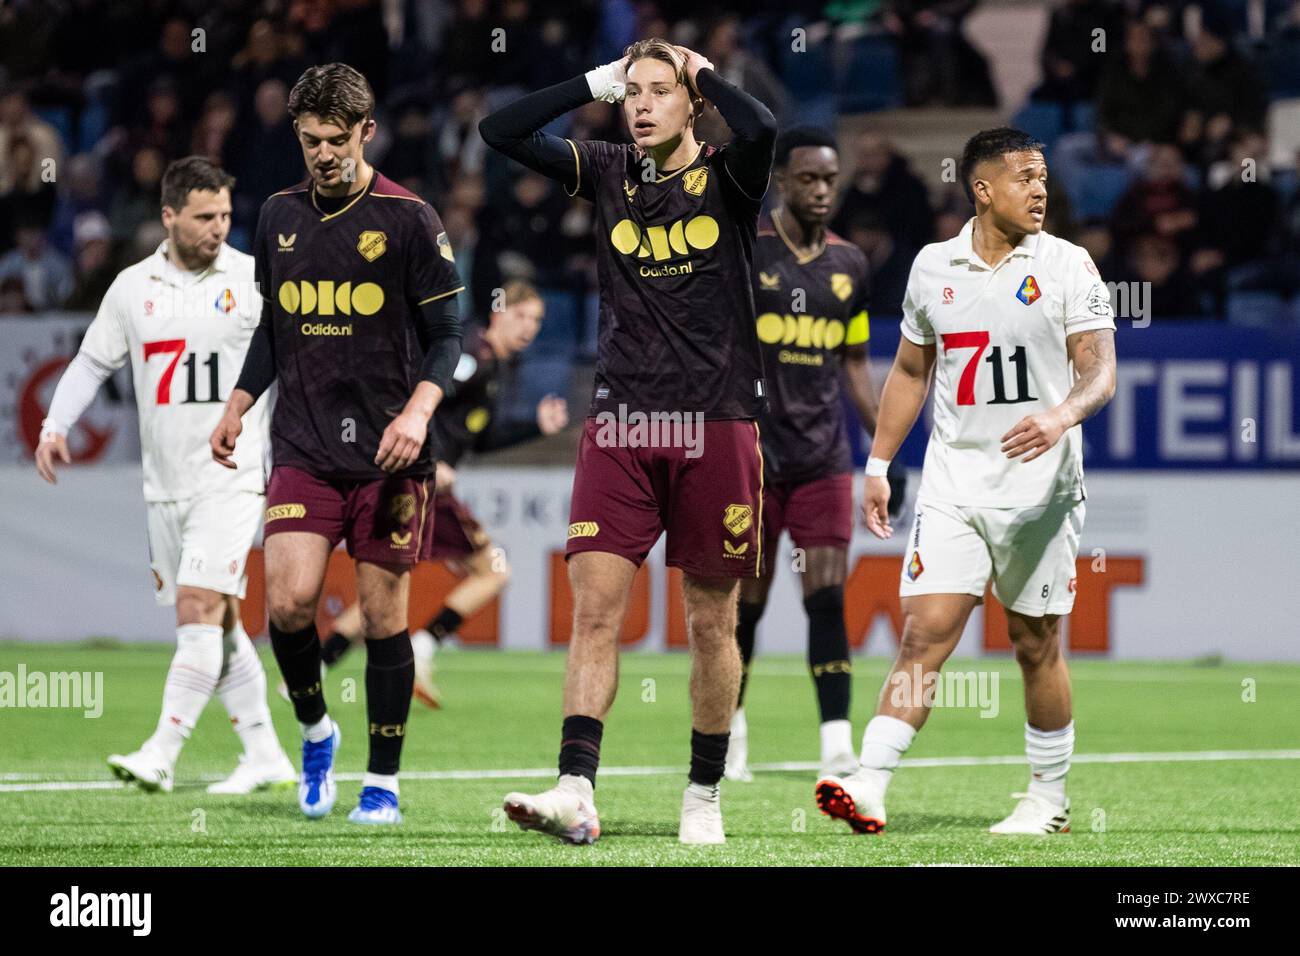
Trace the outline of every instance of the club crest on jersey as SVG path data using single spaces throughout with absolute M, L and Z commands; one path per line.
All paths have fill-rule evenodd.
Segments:
M 770 274 L 760 270 L 759 275 L 761 288 L 771 290 L 779 289 L 780 284 L 780 274 Z
M 702 194 L 706 188 L 708 176 L 708 168 L 699 168 L 689 171 L 683 175 L 682 183 L 684 191 L 692 195 L 698 196 Z
M 723 522 L 725 528 L 733 536 L 739 536 L 746 532 L 752 525 L 753 510 L 751 506 L 739 504 L 730 504 L 725 507 Z
M 219 311 L 228 314 L 235 309 L 235 299 L 231 290 L 227 288 L 218 296 L 214 303 L 215 308 Z
M 361 255 L 369 262 L 373 262 L 386 252 L 386 234 L 381 231 L 372 231 L 362 231 L 358 239 L 357 248 Z
M 830 286 L 833 294 L 842 301 L 847 301 L 852 293 L 853 285 L 850 276 L 844 273 L 833 273 L 830 277 Z
M 1042 295 L 1035 278 L 1031 274 L 1025 278 L 1016 296 L 1024 305 L 1030 305 Z
M 907 567 L 907 573 L 909 580 L 914 581 L 924 572 L 924 566 L 919 555 L 919 551 L 914 551 L 911 559 Z

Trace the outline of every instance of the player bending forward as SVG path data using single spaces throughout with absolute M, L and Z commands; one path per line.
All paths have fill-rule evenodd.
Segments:
M 1010 816 L 989 828 L 994 834 L 1048 834 L 1068 830 L 1069 806 L 1065 785 L 1074 743 L 1069 675 L 1059 642 L 1060 618 L 1072 610 L 1075 594 L 1075 561 L 1085 514 L 1080 424 L 1109 401 L 1115 386 L 1114 322 L 1108 292 L 1086 250 L 1043 232 L 1047 172 L 1041 145 L 1020 131 L 1003 128 L 978 133 L 965 145 L 959 174 L 977 213 L 954 239 L 925 246 L 913 264 L 903 306 L 902 339 L 882 396 L 876 433 L 868 464 L 863 505 L 867 525 L 880 539 L 891 536 L 885 470 L 922 409 L 934 371 L 934 420 L 900 581 L 904 625 L 900 650 L 861 743 L 860 769 L 850 776 L 821 778 L 815 795 L 822 812 L 846 821 L 856 832 L 877 832 L 886 824 L 884 797 L 891 775 L 929 714 L 922 688 L 910 686 L 916 671 L 937 675 L 992 578 L 994 594 L 1006 610 L 1009 636 L 1022 671 L 1026 706 L 1025 746 L 1032 777 Z
M 535 422 L 505 423 L 496 418 L 496 396 L 501 366 L 524 351 L 538 334 L 544 314 L 544 302 L 535 288 L 522 280 L 512 280 L 503 286 L 503 309 L 491 311 L 487 330 L 466 329 L 460 361 L 432 421 L 439 457 L 435 482 L 432 559 L 448 561 L 465 574 L 427 626 L 410 635 L 415 661 L 414 699 L 432 708 L 440 707 L 441 694 L 433 680 L 434 648 L 456 632 L 463 620 L 478 612 L 503 591 L 510 577 L 510 567 L 467 506 L 454 495 L 455 469 L 467 453 L 500 449 L 559 432 L 569 423 L 565 399 L 549 395 L 538 402 Z M 322 648 L 322 664 L 333 667 L 361 636 L 363 627 L 359 605 L 353 603 L 340 614 Z
M 288 105 L 309 175 L 304 183 L 269 197 L 262 208 L 254 241 L 255 274 L 268 311 L 254 336 L 239 381 L 211 438 L 213 457 L 229 465 L 245 412 L 274 379 L 279 387 L 271 430 L 274 465 L 267 491 L 265 558 L 271 642 L 303 733 L 303 766 L 299 789 L 299 808 L 311 818 L 327 815 L 337 799 L 333 767 L 340 736 L 323 699 L 316 614 L 330 553 L 342 538 L 353 558 L 367 644 L 366 691 L 370 757 L 353 823 L 399 824 L 398 774 L 415 669 L 407 626 L 410 568 L 429 552 L 432 529 L 429 422 L 460 355 L 455 294 L 461 290 L 446 235 L 434 208 L 381 175 L 364 159 L 364 146 L 375 136 L 374 95 L 362 74 L 341 63 L 308 68 L 290 92 Z
M 566 552 L 575 614 L 567 663 L 558 784 L 542 794 L 508 793 L 504 809 L 522 828 L 542 830 L 574 843 L 593 842 L 600 831 L 593 795 L 603 726 L 617 689 L 618 639 L 634 574 L 665 529 L 667 564 L 681 569 L 692 664 L 690 687 L 693 726 L 689 778 L 681 809 L 679 837 L 686 844 L 725 842 L 718 790 L 741 673 L 734 633 L 737 578 L 756 577 L 761 565 L 761 454 L 755 420 L 765 396 L 752 293 L 752 264 L 757 218 L 771 169 L 776 120 L 765 106 L 719 77 L 700 55 L 660 40 L 642 40 L 629 47 L 621 60 L 522 98 L 481 121 L 485 142 L 596 204 L 600 312 L 595 390 L 577 458 Z M 566 140 L 540 132 L 552 119 L 595 100 L 619 102 L 634 144 Z M 618 441 L 619 423 L 658 413 L 701 427 L 691 448 L 684 429 L 649 448 Z M 721 149 L 695 141 L 692 127 L 704 97 L 714 103 L 736 137 Z
M 154 734 L 136 752 L 107 758 L 114 773 L 148 791 L 172 791 L 175 763 L 213 691 L 220 697 L 245 749 L 230 778 L 208 787 L 210 793 L 242 794 L 268 786 L 291 785 L 297 777 L 275 734 L 266 700 L 266 679 L 261 662 L 241 624 L 238 609 L 246 584 L 245 563 L 262 517 L 268 402 L 260 402 L 248 412 L 248 436 L 237 459 L 241 469 L 231 473 L 212 462 L 206 440 L 221 414 L 222 395 L 234 382 L 262 310 L 253 285 L 253 258 L 224 244 L 230 227 L 232 177 L 202 157 L 189 157 L 170 164 L 162 180 L 162 221 L 168 236 L 152 256 L 122 271 L 109 288 L 78 352 L 57 385 L 36 454 L 36 467 L 44 479 L 54 484 L 54 459 L 70 462 L 66 436 L 105 380 L 130 361 L 139 416 L 150 555 L 157 604 L 176 607 L 177 647 L 164 686 L 162 711 Z

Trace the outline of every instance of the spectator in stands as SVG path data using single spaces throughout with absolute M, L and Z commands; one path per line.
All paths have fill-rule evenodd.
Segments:
M 159 149 L 151 147 L 145 147 L 136 152 L 132 161 L 129 181 L 121 186 L 110 204 L 109 218 L 114 238 L 118 240 L 128 240 L 132 238 L 141 223 L 157 220 L 162 175 L 167 162 Z
M 1104 156 L 1122 161 L 1130 144 L 1149 142 L 1175 142 L 1188 99 L 1176 66 L 1164 50 L 1158 47 L 1150 27 L 1139 19 L 1130 19 L 1125 26 L 1122 56 L 1109 56 L 1100 81 L 1097 118 L 1099 145 Z
M 1266 258 L 1275 250 L 1281 209 L 1280 197 L 1268 181 L 1267 142 L 1260 134 L 1243 130 L 1234 137 L 1228 158 L 1210 168 L 1207 178 L 1208 191 L 1202 195 L 1198 240 L 1199 249 L 1218 251 L 1219 265 L 1232 269 L 1251 261 Z
M 0 257 L 0 281 L 15 278 L 21 281 L 24 297 L 34 311 L 59 309 L 72 291 L 73 279 L 72 267 L 67 259 L 47 242 L 46 222 L 24 216 L 15 224 L 16 248 Z
M 1105 58 L 1095 51 L 1096 38 L 1094 31 L 1100 29 L 1105 37 L 1117 37 L 1121 34 L 1122 10 L 1117 0 L 1068 0 L 1053 9 L 1041 56 L 1042 83 L 1033 94 L 1035 99 L 1067 103 L 1093 100 Z
M 941 199 L 935 212 L 933 227 L 933 235 L 927 241 L 943 242 L 957 236 L 966 223 L 975 214 L 972 205 L 966 198 L 962 189 L 958 187 L 950 187 L 948 191 Z
M 1103 277 L 1116 276 L 1121 270 L 1113 258 L 1114 241 L 1109 222 L 1101 217 L 1083 221 L 1077 226 L 1074 241 L 1086 250 Z
M 860 247 L 867 257 L 870 269 L 870 291 L 869 312 L 872 317 L 893 317 L 902 315 L 902 304 L 911 267 L 914 256 L 901 249 L 895 241 L 883 217 L 877 211 L 863 210 L 849 221 L 845 238 Z
M 6 160 L 0 164 L 0 193 L 6 193 L 16 188 L 32 192 L 42 185 L 43 160 L 52 159 L 54 168 L 61 168 L 64 154 L 64 145 L 56 129 L 32 112 L 26 93 L 15 87 L 0 89 L 0 156 Z M 16 139 L 26 140 L 36 161 L 29 168 L 20 171 L 13 166 L 11 155 L 13 144 Z
M 74 226 L 75 260 L 75 279 L 73 289 L 64 307 L 76 311 L 96 311 L 116 275 L 117 269 L 111 254 L 111 232 L 107 218 L 101 212 L 89 211 L 78 216 Z
M 713 20 L 704 30 L 701 52 L 713 65 L 718 74 L 765 104 L 781 124 L 787 122 L 789 96 L 781 82 L 764 62 L 743 47 L 741 39 L 741 20 L 736 14 L 728 13 Z M 696 121 L 695 137 L 706 142 L 720 144 L 731 140 L 730 132 L 715 109 L 706 109 L 705 114 Z
M 986 60 L 966 39 L 962 31 L 962 23 L 975 7 L 978 0 L 885 0 L 882 21 L 887 29 L 898 36 L 905 103 L 908 107 L 933 105 L 997 107 L 997 100 Z
M 57 248 L 66 253 L 72 252 L 74 247 L 74 225 L 78 216 L 87 211 L 103 211 L 105 206 L 100 169 L 94 157 L 86 152 L 68 158 L 59 184 L 60 188 L 49 239 Z
M 1168 238 L 1179 244 L 1180 251 L 1186 251 L 1190 246 L 1198 220 L 1198 199 L 1196 193 L 1188 186 L 1181 153 L 1177 147 L 1168 142 L 1150 147 L 1146 168 L 1142 176 L 1130 186 L 1117 202 L 1112 221 L 1116 241 L 1123 255 L 1130 240 L 1141 234 L 1152 233 Z
M 288 87 L 280 78 L 268 77 L 258 86 L 253 99 L 253 113 L 235 136 L 229 168 L 237 180 L 233 203 L 235 224 L 251 232 L 261 205 L 269 195 L 289 187 L 304 178 L 301 150 L 287 110 Z
M 896 151 L 888 138 L 881 133 L 863 132 L 855 139 L 853 149 L 854 173 L 842 196 L 840 207 L 830 226 L 842 235 L 847 235 L 851 222 L 863 213 L 877 213 L 886 225 L 893 242 L 904 256 L 914 256 L 925 243 L 931 241 L 934 223 L 927 188 L 920 178 L 910 170 L 906 159 Z
M 187 154 L 205 157 L 224 168 L 230 167 L 230 137 L 234 133 L 237 120 L 237 112 L 233 98 L 224 90 L 214 90 L 206 99 L 204 111 L 196 123 Z
M 1233 47 L 1231 22 L 1220 8 L 1212 4 L 1203 4 L 1201 30 L 1192 45 L 1193 66 L 1186 78 L 1189 101 L 1180 138 L 1188 155 L 1202 163 L 1221 158 L 1227 150 L 1228 141 L 1234 130 L 1264 128 L 1266 105 L 1264 88 L 1252 65 Z
M 478 173 L 482 171 L 486 146 L 478 132 L 478 122 L 490 112 L 483 94 L 479 89 L 465 88 L 455 91 L 443 115 L 434 119 L 434 127 L 437 131 L 437 147 L 443 181 L 452 181 L 463 173 Z
M 480 236 L 474 263 L 475 273 L 471 280 L 476 301 L 490 301 L 490 290 L 501 286 L 506 278 L 522 278 L 541 286 L 564 285 L 568 280 L 566 273 L 568 243 L 561 230 L 561 222 L 570 201 L 555 182 L 529 170 L 518 177 L 509 193 L 486 205 L 480 212 L 478 226 Z
M 267 81 L 278 81 L 286 92 L 308 66 L 302 55 L 303 43 L 300 34 L 283 26 L 277 26 L 267 19 L 258 19 L 250 26 L 246 45 L 232 59 L 232 78 L 239 114 L 245 118 L 261 110 L 256 101 Z
M 179 101 L 176 111 L 182 117 L 196 117 L 202 106 L 202 98 L 219 85 L 220 73 L 229 66 L 212 56 L 196 51 L 191 21 L 183 16 L 174 16 L 165 20 L 159 33 L 156 47 L 147 51 L 122 68 L 114 99 L 112 125 L 122 130 L 152 126 L 148 113 L 158 105 L 151 103 L 151 91 L 166 86 L 177 93 Z M 179 146 L 183 150 L 186 136 Z
M 0 279 L 0 315 L 19 315 L 33 312 L 32 306 L 25 296 L 23 279 L 17 276 Z
M 1147 233 L 1137 237 L 1130 243 L 1123 277 L 1126 281 L 1146 284 L 1129 292 L 1130 299 L 1129 310 L 1135 315 L 1139 304 L 1149 309 L 1149 316 L 1155 318 L 1194 317 L 1203 314 L 1202 303 L 1193 277 L 1185 270 L 1178 245 L 1172 237 L 1153 233 Z
M 15 241 L 16 223 L 21 220 L 34 221 L 46 226 L 52 222 L 57 197 L 54 183 L 42 177 L 42 165 L 34 151 L 31 142 L 23 136 L 10 137 L 3 167 L 4 173 L 0 187 L 0 241 L 6 249 Z M 50 166 L 47 171 L 52 177 L 55 167 Z

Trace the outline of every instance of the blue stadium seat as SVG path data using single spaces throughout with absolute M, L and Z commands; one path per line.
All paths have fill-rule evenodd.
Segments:
M 1061 134 L 1065 131 L 1064 126 L 1063 107 L 1057 102 L 1029 100 L 1011 119 L 1011 125 L 1027 133 L 1047 145 L 1047 156 L 1050 160 L 1052 148 Z
M 1073 213 L 1077 219 L 1102 218 L 1109 216 L 1120 197 L 1130 184 L 1129 174 L 1125 166 L 1099 165 L 1085 168 L 1072 188 L 1070 197 Z
M 1063 119 L 1066 132 L 1090 131 L 1094 129 L 1096 117 L 1096 104 L 1091 102 L 1076 102 L 1064 111 Z
M 545 315 L 541 329 L 529 352 L 548 355 L 568 355 L 572 353 L 579 326 L 579 306 L 577 294 L 569 291 L 542 287 L 539 291 L 545 304 Z
M 1252 327 L 1267 327 L 1285 318 L 1288 310 L 1286 301 L 1276 293 L 1264 291 L 1238 291 L 1228 293 L 1226 304 L 1227 319 L 1231 324 Z
M 843 113 L 862 112 L 890 109 L 901 105 L 901 93 L 897 52 L 891 37 L 867 35 L 848 41 L 840 55 L 835 87 L 839 111 Z
M 91 100 L 83 109 L 79 118 L 75 150 L 79 152 L 90 152 L 106 133 L 109 127 L 109 115 L 107 110 L 101 102 Z
M 522 358 L 519 368 L 518 391 L 507 414 L 512 418 L 530 418 L 538 402 L 548 394 L 567 395 L 574 364 L 571 355 L 534 355 L 530 349 Z M 579 418 L 582 414 L 571 416 Z

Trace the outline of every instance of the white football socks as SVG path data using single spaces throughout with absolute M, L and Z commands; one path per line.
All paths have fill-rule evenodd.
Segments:
M 823 761 L 836 757 L 842 754 L 851 753 L 853 749 L 852 745 L 851 722 L 845 718 L 821 722 L 820 727 L 820 733 L 821 753 Z
M 874 781 L 879 787 L 882 794 L 887 787 L 894 771 L 915 737 L 916 729 L 903 720 L 891 716 L 879 715 L 872 718 L 864 731 L 860 757 L 861 767 L 857 773 L 858 777 Z
M 242 743 L 248 760 L 262 766 L 280 762 L 283 751 L 275 732 L 267 701 L 265 673 L 260 659 L 241 623 L 236 622 L 235 628 L 223 635 L 224 667 L 216 689 Z
M 321 720 L 314 724 L 299 723 L 301 728 L 304 739 L 313 743 L 319 743 L 331 737 L 333 733 L 333 723 L 327 713 Z
M 383 775 L 370 772 L 366 772 L 363 776 L 362 783 L 363 787 L 375 787 L 390 791 L 395 795 L 399 794 L 398 777 L 396 774 L 392 775 Z
M 1064 806 L 1066 797 L 1066 776 L 1069 770 L 1074 744 L 1074 727 L 1072 719 L 1065 727 L 1051 731 L 1043 731 L 1025 723 L 1025 750 L 1031 769 L 1031 777 L 1028 789 L 1030 793 L 1047 799 L 1058 806 Z
M 177 626 L 177 647 L 168 672 L 164 688 L 162 710 L 156 731 L 143 746 L 162 756 L 169 764 L 174 765 L 199 716 L 215 689 L 222 670 L 222 628 L 218 625 L 196 623 Z

